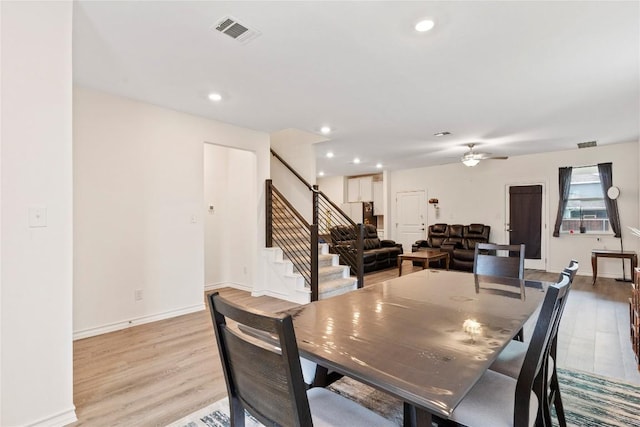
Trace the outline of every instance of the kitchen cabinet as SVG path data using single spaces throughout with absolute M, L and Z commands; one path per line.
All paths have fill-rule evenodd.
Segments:
M 373 191 L 372 187 L 373 181 L 373 176 L 366 176 L 364 177 L 349 178 L 347 181 L 348 185 L 347 192 L 347 202 L 358 202 L 373 201 Z

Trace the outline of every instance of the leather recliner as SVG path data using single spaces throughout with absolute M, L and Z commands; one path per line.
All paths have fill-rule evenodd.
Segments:
M 412 247 L 413 253 L 421 248 L 436 248 L 449 253 L 450 261 L 450 268 L 458 270 L 473 271 L 473 267 L 475 247 L 477 243 L 488 243 L 490 234 L 490 226 L 482 224 L 459 225 L 459 224 L 450 225 L 446 224 L 434 224 L 429 226 L 428 231 L 428 236 L 426 240 L 418 240 Z
M 367 223 L 364 227 L 363 254 L 364 273 L 368 272 L 392 267 L 397 265 L 397 256 L 403 253 L 402 245 L 392 240 L 379 240 L 376 227 Z M 341 264 L 350 266 L 353 275 L 356 271 L 355 259 L 357 234 L 358 230 L 357 227 L 341 225 L 339 226 L 331 227 L 330 232 L 331 239 L 330 248 L 330 252 L 341 255 L 340 260 Z

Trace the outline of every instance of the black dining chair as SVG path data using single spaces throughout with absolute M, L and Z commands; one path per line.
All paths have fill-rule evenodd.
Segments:
M 321 387 L 307 389 L 303 379 L 298 350 L 291 316 L 283 314 L 274 315 L 248 310 L 222 298 L 217 292 L 208 296 L 216 339 L 225 377 L 229 399 L 231 427 L 245 426 L 245 410 L 263 424 L 273 426 L 364 426 L 394 426 L 391 422 L 352 401 Z M 250 335 L 227 323 L 227 318 L 246 326 L 277 338 L 276 345 Z
M 471 427 L 475 426 L 510 427 L 531 427 L 537 424 L 542 425 L 543 419 L 539 414 L 544 384 L 540 372 L 544 370 L 546 356 L 550 352 L 552 332 L 559 316 L 569 288 L 569 275 L 563 275 L 558 283 L 549 286 L 544 299 L 531 341 L 528 347 L 517 379 L 491 370 L 486 371 L 483 375 L 456 407 L 448 419 L 454 423 Z
M 525 244 L 508 245 L 485 243 L 477 243 L 475 249 L 473 270 L 473 274 L 496 276 L 524 279 Z M 520 330 L 513 339 L 520 341 L 524 341 L 524 331 Z
M 566 420 L 563 407 L 557 373 L 556 353 L 557 349 L 557 338 L 559 326 L 567 299 L 565 296 L 558 316 L 552 330 L 550 349 L 545 361 L 545 372 L 541 375 L 545 385 L 542 387 L 544 405 L 541 405 L 541 415 L 544 419 L 545 425 L 551 426 L 551 407 L 555 406 L 557 418 L 560 427 L 566 426 Z M 512 341 L 508 345 L 499 355 L 489 369 L 509 376 L 513 378 L 517 378 L 521 369 L 528 347 L 529 343 L 524 342 Z M 569 277 L 569 284 L 568 293 L 579 268 L 579 263 L 573 259 L 567 268 L 566 267 L 560 275 Z

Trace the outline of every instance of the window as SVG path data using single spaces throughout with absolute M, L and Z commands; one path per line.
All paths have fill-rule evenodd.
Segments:
M 604 199 L 604 195 L 597 166 L 589 166 L 585 167 L 573 167 L 571 174 L 570 193 L 564 212 L 560 231 L 567 233 L 611 233 L 611 230 Z

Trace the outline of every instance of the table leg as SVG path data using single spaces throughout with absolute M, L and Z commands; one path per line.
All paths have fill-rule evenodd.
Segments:
M 447 271 L 449 270 L 450 260 L 449 254 L 447 252 L 447 256 L 445 258 L 446 269 Z
M 402 265 L 403 261 L 401 256 L 398 256 L 397 259 L 397 263 L 399 270 L 399 278 L 402 274 Z
M 591 258 L 592 269 L 593 275 L 593 279 L 592 286 L 595 285 L 597 274 L 597 255 L 592 253 Z
M 403 406 L 403 427 L 432 427 L 432 416 L 429 412 L 414 406 L 405 402 Z

